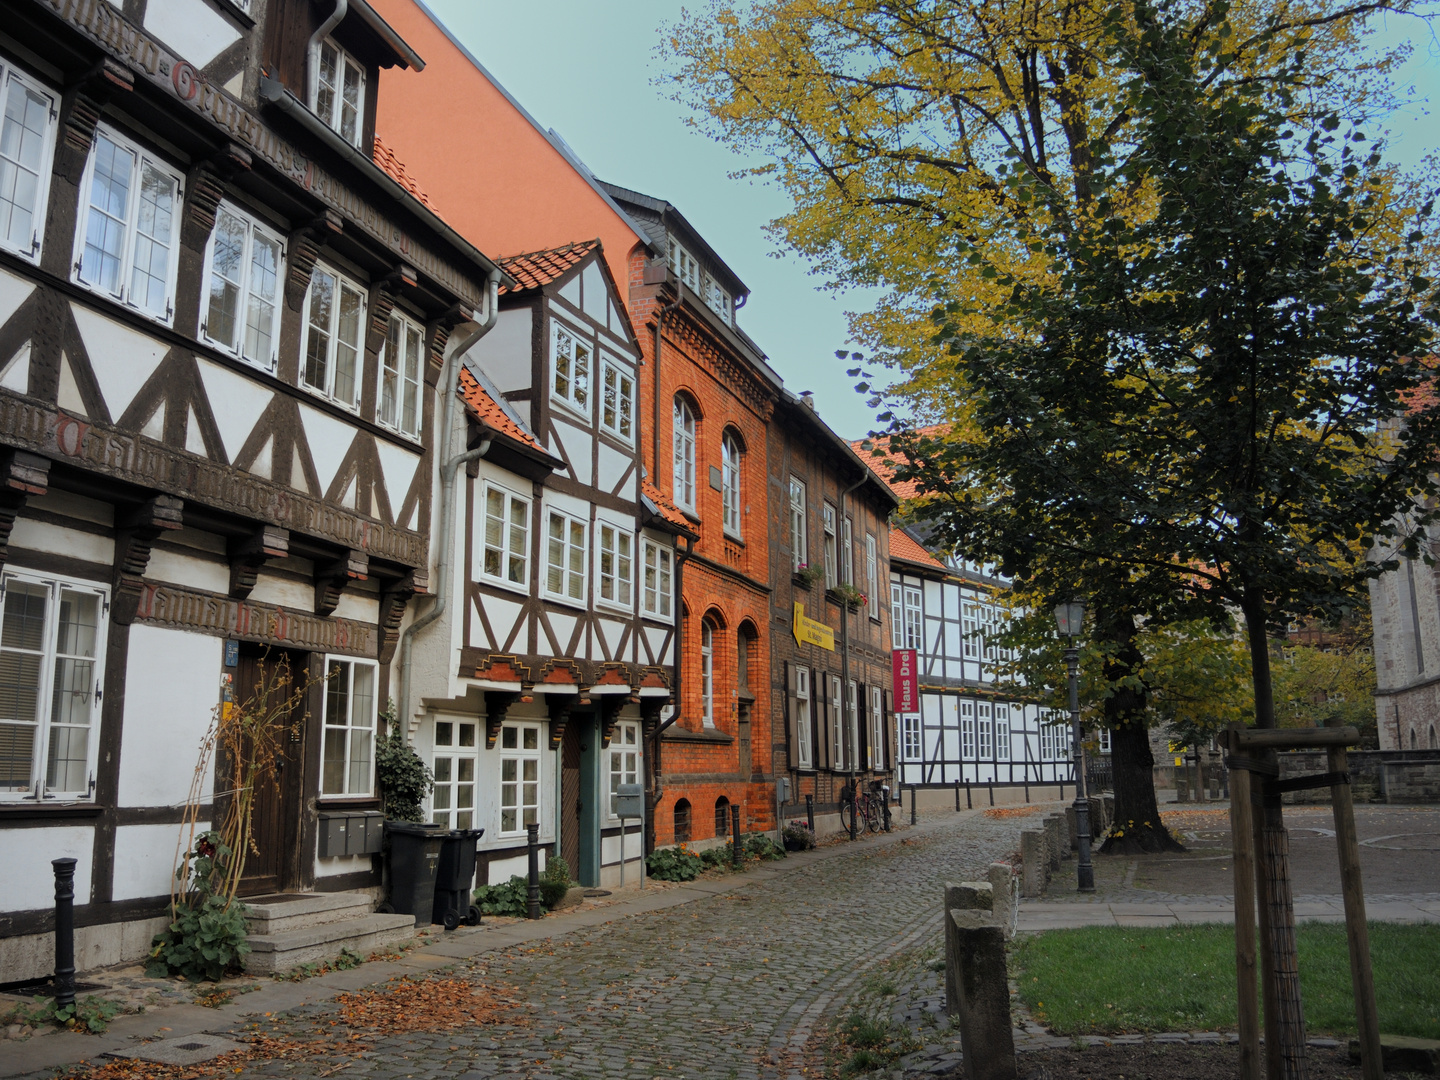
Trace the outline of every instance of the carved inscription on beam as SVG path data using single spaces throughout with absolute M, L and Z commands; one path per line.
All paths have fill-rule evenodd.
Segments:
M 289 531 L 275 526 L 266 525 L 246 536 L 231 539 L 228 544 L 228 555 L 230 567 L 230 579 L 228 595 L 236 599 L 246 599 L 254 589 L 259 571 L 268 560 L 286 557 L 289 553 Z
M 51 464 L 50 459 L 21 450 L 7 449 L 0 451 L 0 569 L 8 560 L 8 544 L 16 516 L 31 495 L 44 495 L 48 488 L 48 472 Z
M 315 614 L 328 616 L 334 612 L 344 588 L 353 581 L 365 580 L 368 575 L 368 557 L 364 552 L 351 550 L 333 563 L 323 567 L 317 566 L 315 573 Z
M 128 625 L 134 622 L 144 586 L 143 577 L 149 561 L 154 541 L 168 531 L 180 530 L 183 523 L 183 500 L 167 495 L 158 495 L 148 500 L 126 516 L 116 535 L 115 548 L 115 571 L 112 602 L 112 618 L 117 624 Z

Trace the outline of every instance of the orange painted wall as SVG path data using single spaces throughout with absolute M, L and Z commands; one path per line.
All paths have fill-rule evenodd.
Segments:
M 583 178 L 412 0 L 372 0 L 372 5 L 427 63 L 423 71 L 382 69 L 378 97 L 376 131 L 419 183 L 443 218 L 489 257 L 501 257 L 599 238 L 615 281 L 627 281 L 629 255 L 641 238 Z

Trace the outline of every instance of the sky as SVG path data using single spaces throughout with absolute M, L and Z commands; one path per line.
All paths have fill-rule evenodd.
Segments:
M 786 211 L 789 201 L 777 187 L 729 177 L 748 163 L 686 123 L 686 111 L 657 80 L 667 73 L 667 62 L 658 52 L 663 26 L 678 20 L 684 4 L 676 0 L 426 0 L 428 6 L 542 126 L 554 128 L 597 177 L 674 203 L 752 292 L 736 320 L 766 353 L 792 392 L 814 391 L 817 408 L 833 429 L 846 438 L 860 439 L 874 427 L 873 415 L 834 352 L 850 348 L 846 310 L 867 310 L 876 294 L 862 291 L 838 295 L 823 289 L 805 261 L 782 249 L 763 231 L 766 224 Z M 1440 100 L 1440 43 L 1421 20 L 1390 15 L 1379 33 L 1384 40 L 1410 40 L 1415 48 L 1410 61 L 1396 75 L 1397 84 L 1409 91 L 1412 103 L 1391 119 L 1393 157 L 1407 166 L 1440 147 L 1435 119 L 1425 102 Z

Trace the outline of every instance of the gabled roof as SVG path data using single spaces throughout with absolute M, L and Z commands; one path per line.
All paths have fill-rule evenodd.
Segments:
M 689 519 L 648 479 L 642 479 L 641 484 L 642 506 L 672 531 L 694 537 L 698 535 Z
M 628 204 L 643 212 L 631 216 L 644 227 L 654 247 L 663 255 L 668 254 L 667 229 L 671 223 L 679 224 L 687 235 L 683 238 L 689 246 L 695 247 L 732 280 L 727 283 L 735 292 L 738 300 L 751 292 L 730 266 L 724 261 L 703 236 L 671 202 L 598 179 L 600 186 L 622 205 Z
M 897 457 L 888 456 L 889 436 L 875 436 L 867 439 L 854 441 L 850 444 L 855 452 L 875 473 L 881 477 L 902 502 L 915 498 L 920 494 L 918 482 L 912 480 L 898 481 L 894 479 Z M 944 431 L 947 425 L 932 425 L 916 429 L 916 433 L 927 435 Z
M 890 534 L 889 553 L 892 561 L 898 560 L 940 570 L 949 573 L 951 569 L 930 554 L 922 545 L 902 529 L 891 529 Z
M 373 152 L 372 156 L 375 163 L 398 184 L 412 195 L 424 206 L 439 216 L 439 211 L 420 186 L 417 180 L 409 173 L 404 164 L 384 142 L 378 133 L 374 137 Z
M 488 428 L 547 456 L 548 452 L 509 404 L 482 373 L 477 374 L 467 366 L 462 366 L 458 391 L 470 412 Z
M 507 287 L 500 290 L 502 294 L 515 293 L 543 287 L 562 277 L 600 247 L 600 240 L 594 239 L 552 249 L 498 258 L 498 264 L 519 283 L 517 288 L 511 289 Z

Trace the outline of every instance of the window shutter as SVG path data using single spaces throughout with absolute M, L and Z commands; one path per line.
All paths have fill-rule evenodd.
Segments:
M 887 689 L 883 691 L 883 704 L 882 729 L 885 736 L 885 744 L 882 748 L 880 756 L 885 759 L 876 766 L 887 771 L 893 765 L 894 753 L 893 748 L 896 744 L 896 737 L 893 703 L 893 692 Z
M 855 767 L 859 772 L 871 768 L 872 757 L 869 752 L 872 739 L 871 728 L 871 705 L 868 685 L 857 680 L 854 725 L 857 744 L 854 749 L 855 757 Z
M 785 661 L 785 733 L 788 768 L 795 769 L 798 764 L 798 736 L 796 726 L 798 711 L 796 694 L 797 690 L 797 667 L 791 662 Z
M 831 763 L 830 744 L 832 727 L 830 719 L 830 688 L 828 674 L 818 669 L 812 669 L 812 713 L 816 719 L 817 735 L 813 748 L 814 763 L 817 770 L 829 768 Z

